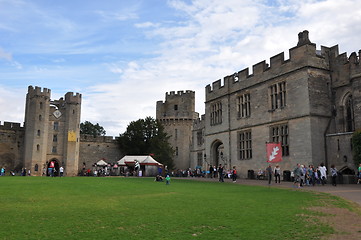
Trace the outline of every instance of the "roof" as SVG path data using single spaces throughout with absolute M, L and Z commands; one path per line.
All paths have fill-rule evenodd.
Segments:
M 135 161 L 137 161 L 141 164 L 139 165 L 154 165 L 158 166 L 162 165 L 150 156 L 148 155 L 138 155 L 134 156 L 130 155 L 126 155 L 117 162 L 118 164 L 123 166 L 128 165 L 133 165 Z
M 109 164 L 104 161 L 105 160 L 101 160 L 97 162 L 96 165 L 101 166 L 105 166 Z

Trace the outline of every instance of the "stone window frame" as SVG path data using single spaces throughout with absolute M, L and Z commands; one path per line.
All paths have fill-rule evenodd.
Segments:
M 251 116 L 251 98 L 250 93 L 244 93 L 244 94 L 237 96 L 237 117 L 240 118 L 247 118 Z
M 352 132 L 355 130 L 354 117 L 354 111 L 353 102 L 353 98 L 351 93 L 348 93 L 344 96 L 342 105 L 343 105 L 345 110 L 344 111 L 343 117 L 344 119 L 344 131 L 347 132 Z
M 239 160 L 248 160 L 252 159 L 252 130 L 250 129 L 247 130 L 239 131 L 237 135 L 238 135 L 238 146 Z
M 282 156 L 288 156 L 290 155 L 289 136 L 289 130 L 288 123 L 283 123 L 285 124 L 281 124 L 270 126 L 269 131 L 270 129 L 270 142 L 277 143 L 281 143 L 282 149 Z
M 196 134 L 197 134 L 197 145 L 200 146 L 204 143 L 203 130 L 198 130 Z
M 273 111 L 277 109 L 281 109 L 285 107 L 286 107 L 287 99 L 287 86 L 286 81 L 281 81 L 283 82 L 278 82 L 273 84 L 269 86 L 269 94 L 270 110 Z
M 57 146 L 52 146 L 52 153 L 57 153 Z
M 216 102 L 211 104 L 210 121 L 211 126 L 216 125 L 222 124 L 222 102 L 220 101 Z
M 202 166 L 203 158 L 203 153 L 201 152 L 197 152 L 197 166 Z
M 54 121 L 53 126 L 53 130 L 58 131 L 59 129 L 59 122 L 58 121 Z

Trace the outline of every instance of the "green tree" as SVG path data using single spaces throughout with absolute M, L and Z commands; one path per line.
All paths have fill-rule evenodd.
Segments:
M 361 162 L 361 130 L 359 130 L 354 132 L 352 138 L 352 142 L 353 154 L 354 162 L 356 165 L 357 168 Z
M 173 157 L 174 151 L 170 145 L 168 141 L 169 137 L 165 132 L 163 126 L 156 120 L 151 117 L 147 117 L 144 119 L 140 119 L 136 121 L 132 121 L 127 127 L 127 130 L 122 134 L 120 134 L 119 140 L 120 146 L 123 152 L 130 155 L 153 155 L 156 160 L 164 165 L 168 166 L 168 169 L 172 169 L 174 167 L 173 162 Z
M 106 132 L 102 126 L 100 126 L 97 122 L 95 125 L 88 121 L 84 121 L 86 122 L 80 124 L 80 134 L 87 134 L 95 136 L 105 136 Z

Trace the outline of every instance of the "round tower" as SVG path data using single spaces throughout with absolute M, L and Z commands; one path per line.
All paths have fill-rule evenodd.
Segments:
M 78 169 L 80 169 L 79 157 L 80 135 L 80 123 L 81 107 L 81 103 L 82 95 L 78 93 L 74 94 L 73 92 L 68 92 L 65 96 L 65 100 L 63 105 L 64 115 L 64 143 L 63 141 L 64 147 L 64 155 L 63 153 L 65 169 L 67 175 L 72 175 L 74 176 L 78 174 Z

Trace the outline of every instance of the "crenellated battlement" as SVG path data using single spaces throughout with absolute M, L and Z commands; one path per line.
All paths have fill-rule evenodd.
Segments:
M 217 79 L 219 80 L 213 82 L 211 86 L 209 83 L 206 87 L 206 93 L 212 93 L 210 92 L 223 89 L 227 89 L 228 85 L 228 79 L 233 77 L 233 75 L 229 76 L 227 76 L 223 78 L 223 83 L 222 85 L 222 81 L 221 79 Z M 247 70 L 248 72 L 248 69 Z
M 180 96 L 184 97 L 185 95 L 185 97 L 189 96 L 190 97 L 194 97 L 195 93 L 196 92 L 191 90 L 188 90 L 184 91 L 176 91 L 178 92 L 173 91 L 167 92 L 165 97 L 167 102 L 167 99 L 172 98 L 180 97 Z
M 77 104 L 81 104 L 81 99 L 82 95 L 80 93 L 76 93 L 75 96 L 73 92 L 67 92 L 65 95 L 65 102 L 68 103 Z
M 28 86 L 28 95 L 30 98 L 37 97 L 35 96 L 39 97 L 43 97 L 50 98 L 51 92 L 51 90 L 46 88 L 43 88 L 43 91 L 40 87 L 36 86 L 35 85 L 35 89 L 32 85 Z
M 12 122 L 4 122 L 2 125 L 0 120 L 0 130 L 22 130 L 23 128 L 20 123 Z
M 108 136 L 95 136 L 87 134 L 81 134 L 80 137 L 80 141 L 83 142 L 89 142 L 106 143 L 116 143 L 118 141 L 118 137 Z
M 252 66 L 252 73 L 250 73 L 249 67 L 223 78 L 223 86 L 221 80 L 217 80 L 210 85 L 206 85 L 206 101 L 214 98 L 229 91 L 239 90 L 241 88 L 248 87 L 288 73 L 304 67 L 312 67 L 320 69 L 328 69 L 328 63 L 325 54 L 325 48 L 321 52 L 316 50 L 316 44 L 312 43 L 308 38 L 308 31 L 303 31 L 298 36 L 299 40 L 297 46 L 289 49 L 289 59 L 285 60 L 284 51 L 270 58 L 270 65 L 264 60 Z
M 351 54 L 349 58 L 350 70 L 350 79 L 356 78 L 357 77 L 361 77 L 361 65 L 360 63 L 361 51 L 360 49 L 357 56 L 356 52 L 351 53 Z
M 202 114 L 200 118 L 195 119 L 193 122 L 193 130 L 199 130 L 204 128 L 205 124 L 205 114 Z

